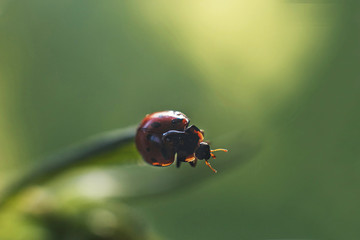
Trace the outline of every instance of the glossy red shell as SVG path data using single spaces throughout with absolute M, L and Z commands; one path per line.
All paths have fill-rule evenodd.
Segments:
M 162 142 L 162 137 L 164 133 L 170 130 L 184 131 L 189 125 L 189 120 L 186 115 L 180 112 L 176 111 L 163 111 L 146 115 L 146 116 L 138 127 L 137 132 L 135 139 L 136 146 L 138 150 L 146 162 L 154 166 L 167 166 L 173 163 L 175 159 L 175 153 L 165 147 Z

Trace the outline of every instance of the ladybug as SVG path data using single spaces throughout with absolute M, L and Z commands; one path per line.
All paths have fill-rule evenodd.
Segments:
M 186 115 L 178 111 L 162 111 L 146 115 L 139 126 L 135 137 L 136 147 L 146 162 L 154 166 L 170 166 L 176 159 L 176 166 L 179 167 L 182 162 L 187 162 L 193 167 L 195 167 L 198 159 L 201 160 L 205 160 L 206 165 L 216 172 L 216 170 L 212 167 L 208 161 L 211 157 L 215 159 L 214 151 L 222 151 L 227 152 L 227 149 L 220 149 L 210 150 L 210 147 L 208 143 L 204 141 L 204 131 L 193 125 L 189 126 L 190 120 Z

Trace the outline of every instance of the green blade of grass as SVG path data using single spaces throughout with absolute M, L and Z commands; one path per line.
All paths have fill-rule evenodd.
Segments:
M 133 145 L 136 129 L 135 127 L 130 127 L 128 128 L 115 130 L 90 138 L 79 145 L 75 146 L 51 156 L 40 162 L 40 164 L 24 175 L 16 182 L 9 186 L 0 197 L 0 207 L 4 206 L 6 203 L 23 190 L 32 185 L 40 183 L 55 177 L 62 173 L 75 168 L 95 165 L 120 164 L 132 163 L 138 159 L 137 153 L 134 149 Z M 131 150 L 124 153 L 126 154 L 119 153 L 127 149 Z

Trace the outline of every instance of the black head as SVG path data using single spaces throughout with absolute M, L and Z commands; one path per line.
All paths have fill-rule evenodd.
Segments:
M 210 147 L 207 143 L 203 142 L 201 142 L 200 145 L 195 152 L 195 156 L 200 160 L 205 160 L 203 159 L 207 160 L 210 159 L 211 155 L 211 152 Z

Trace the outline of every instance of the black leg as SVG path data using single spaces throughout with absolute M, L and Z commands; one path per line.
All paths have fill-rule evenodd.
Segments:
M 181 162 L 177 157 L 176 162 L 176 167 L 179 168 L 181 164 Z
M 184 162 L 185 161 L 185 157 L 179 154 L 177 154 L 176 159 L 176 167 L 179 168 L 181 164 L 181 162 Z

